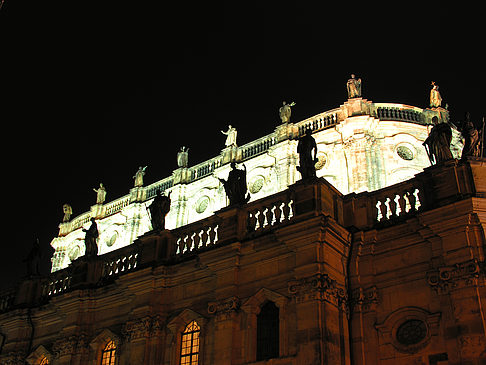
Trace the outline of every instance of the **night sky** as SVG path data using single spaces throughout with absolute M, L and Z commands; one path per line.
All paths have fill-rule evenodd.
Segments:
M 478 123 L 486 111 L 484 100 L 485 78 L 485 32 L 479 9 L 458 7 L 454 2 L 429 2 L 374 6 L 367 2 L 355 5 L 350 2 L 321 2 L 320 6 L 302 1 L 286 2 L 176 2 L 100 1 L 94 2 L 5 0 L 0 16 L 0 118 L 2 129 L 3 214 L 0 262 L 2 288 L 13 284 L 26 273 L 22 261 L 37 236 L 45 253 L 44 273 L 49 271 L 49 245 L 63 216 L 62 205 L 68 202 L 73 208 L 73 217 L 86 211 L 95 203 L 96 195 L 93 189 L 103 182 L 107 190 L 107 202 L 127 194 L 133 183 L 132 178 L 139 166 L 148 165 L 145 185 L 169 176 L 176 167 L 176 154 L 181 146 L 189 146 L 189 164 L 194 165 L 220 153 L 226 137 L 220 133 L 230 124 L 238 129 L 238 146 L 272 132 L 279 123 L 278 110 L 284 100 L 298 103 L 292 110 L 292 121 L 298 121 L 338 106 L 347 100 L 345 83 L 352 72 L 363 80 L 363 97 L 376 102 L 396 102 L 427 108 L 431 81 L 438 83 L 443 100 L 449 105 L 453 122 L 460 122 L 467 110 Z

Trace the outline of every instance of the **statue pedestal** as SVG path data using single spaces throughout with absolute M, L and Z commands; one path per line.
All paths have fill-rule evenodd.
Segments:
M 238 150 L 237 146 L 233 145 L 234 146 L 229 146 L 223 149 L 221 153 L 222 157 L 222 164 L 225 164 L 238 160 L 239 156 L 238 155 Z
M 190 176 L 189 169 L 184 167 L 178 169 L 173 171 L 172 175 L 173 179 L 173 183 L 174 185 L 184 183 L 189 183 L 190 181 Z
M 141 187 L 135 187 L 130 190 L 130 202 L 140 202 L 145 200 L 145 190 L 144 188 L 140 186 Z
M 101 218 L 103 215 L 103 204 L 97 204 L 90 207 L 90 216 L 93 218 Z
M 276 135 L 277 143 L 288 139 L 292 139 L 295 137 L 293 136 L 298 137 L 298 129 L 296 125 L 292 123 L 285 123 L 278 125 L 275 130 Z
M 373 102 L 360 97 L 356 98 L 348 99 L 341 107 L 342 111 L 343 110 L 345 118 L 354 116 L 365 115 L 371 115 L 370 107 Z

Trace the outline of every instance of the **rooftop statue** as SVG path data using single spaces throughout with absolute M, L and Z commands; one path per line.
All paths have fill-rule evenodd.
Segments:
M 85 256 L 89 257 L 93 257 L 97 256 L 98 252 L 98 248 L 97 241 L 99 234 L 96 222 L 95 223 L 95 218 L 91 218 L 91 226 L 87 229 L 82 228 L 82 231 L 86 233 L 85 238 Z
M 227 196 L 229 200 L 229 206 L 244 204 L 248 202 L 250 198 L 247 188 L 246 175 L 246 167 L 243 163 L 243 169 L 236 169 L 236 162 L 231 162 L 230 166 L 232 170 L 229 172 L 227 180 L 222 179 L 218 178 L 223 185 Z
M 300 166 L 297 166 L 297 170 L 301 173 L 303 181 L 304 180 L 316 177 L 316 170 L 315 165 L 318 161 L 317 156 L 317 145 L 315 140 L 312 136 L 312 130 L 307 128 L 305 135 L 299 139 L 297 147 L 297 151 L 299 155 L 299 162 Z
M 162 195 L 160 190 L 158 190 L 155 197 L 153 201 L 148 208 L 149 212 L 153 230 L 165 230 L 165 218 L 170 210 L 171 202 L 170 195 L 171 193 L 169 192 L 168 196 Z
M 237 132 L 236 128 L 235 128 L 230 125 L 229 124 L 227 132 L 223 131 L 220 132 L 227 136 L 226 138 L 225 145 L 227 147 L 234 146 L 236 147 L 237 146 L 236 141 L 237 136 Z
M 139 167 L 138 171 L 136 173 L 133 177 L 134 181 L 134 186 L 137 187 L 142 187 L 143 185 L 143 176 L 145 175 L 145 171 L 147 167 L 147 166 L 143 167 Z
M 431 130 L 429 135 L 423 144 L 425 147 L 430 160 L 431 164 L 437 164 L 441 162 L 449 160 L 453 158 L 450 148 L 450 144 L 452 139 L 452 131 L 450 126 L 446 123 L 442 123 L 436 124 L 438 119 L 435 115 L 433 118 L 434 126 Z
M 188 154 L 189 148 L 186 148 L 184 145 L 177 154 L 177 164 L 179 168 L 186 168 L 188 165 Z
M 430 92 L 430 107 L 440 107 L 442 103 L 442 99 L 440 94 L 439 91 L 439 87 L 433 80 L 431 84 L 432 86 L 432 88 Z
M 291 104 L 287 104 L 284 100 L 283 102 L 283 106 L 279 108 L 279 115 L 282 122 L 282 123 L 286 123 L 290 122 L 291 112 L 291 107 L 296 105 L 296 103 L 294 102 L 289 103 Z
M 102 183 L 100 183 L 100 185 L 98 189 L 93 188 L 93 192 L 94 190 L 97 194 L 96 204 L 103 204 L 105 200 L 106 196 L 106 190 Z
M 348 99 L 354 98 L 357 98 L 362 96 L 361 85 L 361 79 L 356 79 L 354 74 L 352 74 L 350 79 L 348 79 L 347 84 Z
M 64 204 L 63 207 L 63 212 L 64 214 L 63 219 L 63 223 L 71 221 L 70 220 L 70 218 L 72 214 L 72 207 L 68 204 Z
M 464 139 L 464 147 L 463 147 L 461 159 L 465 159 L 467 157 L 480 157 L 480 132 L 476 128 L 474 124 L 470 119 L 470 114 L 468 111 L 465 116 L 465 120 L 462 125 L 461 132 Z M 484 119 L 483 124 L 484 126 Z
M 27 256 L 27 257 L 22 261 L 26 263 L 27 275 L 29 276 L 36 275 L 40 275 L 40 265 L 41 257 L 42 253 L 38 237 L 33 243 L 32 247 Z

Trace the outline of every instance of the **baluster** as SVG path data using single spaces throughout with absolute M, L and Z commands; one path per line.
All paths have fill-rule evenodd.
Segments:
M 274 205 L 272 209 L 273 217 L 272 222 L 271 224 L 273 225 L 277 223 L 280 223 L 281 213 L 281 209 L 276 205 Z
M 416 198 L 416 210 L 418 210 L 422 205 L 423 199 L 423 195 L 422 191 L 416 188 L 414 191 L 414 195 Z
M 264 214 L 260 211 L 258 211 L 257 216 L 258 225 L 257 223 L 258 228 L 264 228 L 263 224 L 265 220 Z
M 256 226 L 257 221 L 253 212 L 248 212 L 247 223 L 247 232 L 252 232 L 256 230 L 255 226 Z
M 384 201 L 380 201 L 379 210 L 380 210 L 381 218 L 382 219 L 387 219 L 387 209 L 386 202 Z
M 396 196 L 398 196 L 398 203 L 400 210 L 400 215 L 402 215 L 406 214 L 406 203 L 405 196 L 402 194 Z
M 191 236 L 190 238 L 191 242 L 190 251 L 192 251 L 196 248 L 194 236 L 195 238 L 196 234 L 195 231 Z
M 188 237 L 189 239 L 188 235 L 186 235 L 183 240 L 182 245 L 183 245 L 182 254 L 183 254 L 188 250 L 187 243 Z
M 414 192 L 410 191 L 409 190 L 406 194 L 410 204 L 410 211 L 415 212 L 416 210 L 416 198 L 414 194 Z
M 180 242 L 181 244 L 181 238 L 177 238 L 179 239 L 176 242 L 176 255 L 180 254 L 181 252 Z
M 395 200 L 395 197 L 394 199 L 388 198 L 390 212 L 389 213 L 389 217 L 395 217 L 397 216 L 396 212 L 397 208 L 397 204 Z
M 264 220 L 263 218 L 262 228 L 265 228 L 268 224 L 269 226 L 268 220 L 269 222 L 268 218 L 268 214 L 269 210 L 268 207 L 264 207 L 266 208 L 263 211 L 263 215 L 262 213 Z
M 218 242 L 219 239 L 218 234 L 219 225 L 216 225 L 214 228 L 214 233 L 215 233 L 214 237 L 213 242 L 214 243 Z
M 199 243 L 197 247 L 198 249 L 202 247 L 203 247 L 204 244 L 203 243 L 205 242 L 203 237 L 205 232 L 203 231 L 205 230 L 201 229 L 198 235 L 199 239 Z

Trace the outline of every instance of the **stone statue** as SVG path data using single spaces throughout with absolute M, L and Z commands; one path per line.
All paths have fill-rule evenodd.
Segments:
M 63 223 L 71 221 L 70 220 L 70 218 L 72 214 L 72 207 L 68 204 L 64 204 L 63 207 L 63 211 L 64 215 L 63 219 Z
M 139 167 L 138 171 L 136 173 L 133 177 L 134 181 L 134 187 L 142 187 L 143 185 L 143 178 L 145 174 L 145 169 L 146 171 L 147 166 L 143 167 Z
M 287 104 L 284 100 L 283 102 L 283 106 L 279 108 L 279 115 L 282 122 L 282 123 L 286 123 L 290 122 L 291 112 L 291 107 L 296 105 L 296 103 L 294 102 L 289 103 L 291 104 Z
M 106 196 L 106 190 L 102 183 L 100 183 L 100 185 L 98 189 L 93 189 L 97 194 L 96 204 L 103 204 L 105 200 Z
M 220 132 L 227 136 L 226 138 L 225 145 L 227 147 L 234 146 L 236 147 L 237 146 L 236 142 L 237 132 L 236 128 L 235 128 L 230 125 L 229 124 L 227 132 L 223 131 Z
M 236 168 L 236 163 L 232 161 L 230 165 L 232 170 L 229 172 L 227 180 L 222 179 L 218 178 L 223 185 L 227 196 L 229 200 L 229 206 L 244 204 L 248 202 L 250 198 L 250 195 L 247 190 L 246 173 L 246 167 L 243 163 L 243 169 L 241 170 Z
M 439 91 L 439 86 L 434 83 L 436 82 L 432 81 L 431 86 L 432 84 L 432 88 L 430 92 L 430 107 L 440 107 L 442 103 L 442 99 L 440 94 Z
M 317 156 L 317 145 L 315 140 L 312 136 L 312 132 L 311 129 L 307 129 L 305 135 L 299 139 L 297 147 L 297 151 L 299 155 L 299 164 L 301 165 L 296 168 L 301 174 L 303 180 L 314 178 L 316 177 L 316 170 L 315 165 L 318 161 Z
M 347 84 L 348 99 L 360 97 L 362 96 L 361 87 L 361 79 L 356 79 L 354 74 L 352 74 L 350 79 L 348 79 Z
M 95 223 L 95 218 L 91 218 L 91 226 L 87 229 L 82 228 L 82 231 L 86 233 L 85 236 L 85 256 L 88 257 L 93 257 L 97 256 L 98 252 L 98 248 L 97 241 L 99 234 L 96 222 Z
M 148 208 L 150 215 L 153 230 L 165 230 L 165 218 L 167 214 L 170 210 L 171 201 L 170 197 L 171 193 L 169 192 L 168 196 L 162 195 L 160 190 L 158 190 L 154 199 Z
M 434 126 L 429 135 L 423 144 L 425 147 L 430 160 L 431 164 L 437 164 L 441 162 L 449 160 L 453 158 L 450 148 L 450 144 L 452 139 L 452 131 L 450 126 L 446 123 L 440 123 L 435 125 Z M 433 122 L 436 124 L 438 119 L 435 115 L 433 118 Z
M 40 275 L 40 265 L 42 253 L 41 251 L 39 239 L 37 238 L 33 243 L 32 247 L 27 256 L 27 257 L 22 261 L 26 263 L 27 275 L 29 276 L 36 275 Z
M 177 164 L 179 168 L 186 168 L 188 165 L 188 154 L 189 148 L 186 148 L 184 145 L 180 150 L 177 155 Z
M 464 147 L 463 147 L 461 159 L 466 159 L 466 157 L 480 157 L 480 134 L 474 125 L 474 124 L 470 119 L 470 114 L 468 111 L 465 116 L 465 120 L 462 126 L 461 133 L 464 139 Z

